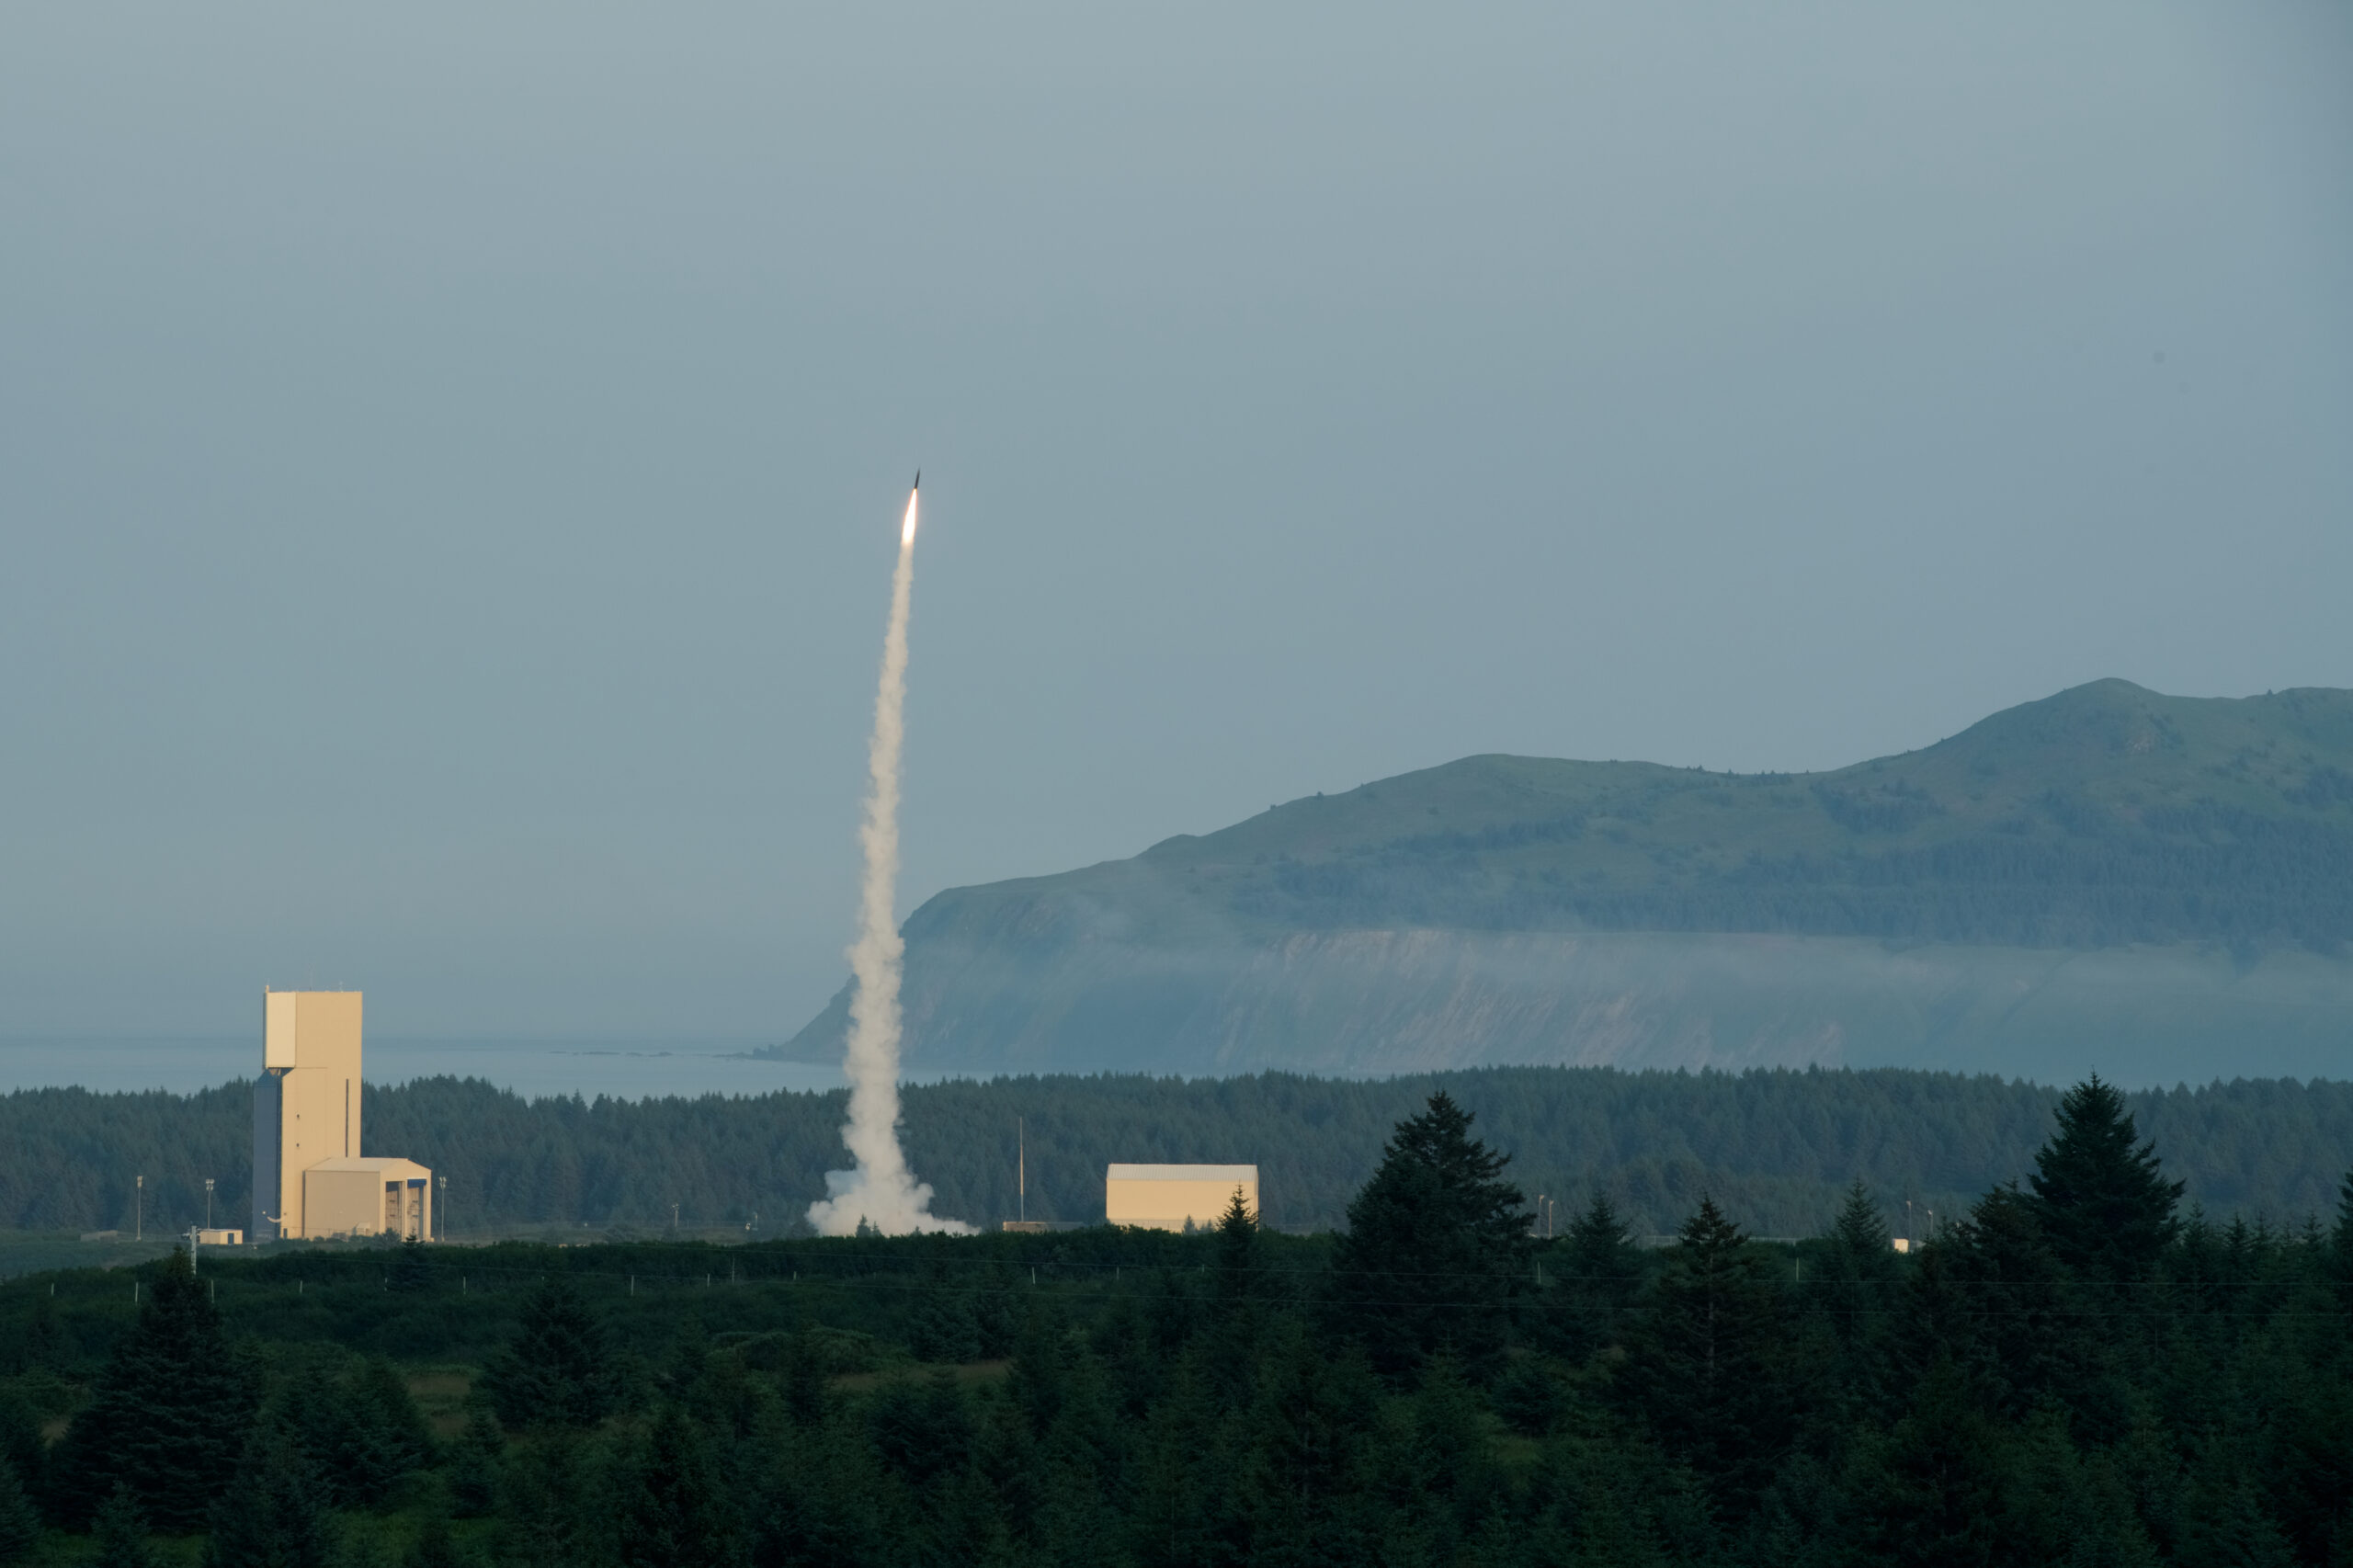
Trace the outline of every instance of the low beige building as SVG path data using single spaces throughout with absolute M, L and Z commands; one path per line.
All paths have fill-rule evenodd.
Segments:
M 1163 1165 L 1113 1164 L 1108 1166 L 1106 1217 L 1110 1225 L 1176 1231 L 1213 1228 L 1231 1204 L 1237 1187 L 1254 1216 L 1259 1210 L 1258 1169 L 1255 1165 Z
M 432 1236 L 430 1172 L 422 1165 L 403 1158 L 350 1156 L 327 1159 L 303 1172 L 305 1234 L 315 1237 L 388 1234 L 426 1240 Z

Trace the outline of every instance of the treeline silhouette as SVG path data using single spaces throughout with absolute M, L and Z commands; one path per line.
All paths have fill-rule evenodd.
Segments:
M 1017 1124 L 1027 1123 L 1029 1218 L 1099 1221 L 1105 1165 L 1115 1161 L 1258 1164 L 1267 1224 L 1279 1229 L 1332 1229 L 1376 1163 L 1390 1127 L 1434 1091 L 1444 1088 L 1516 1153 L 1515 1178 L 1564 1214 L 1606 1193 L 1639 1235 L 1669 1233 L 1706 1191 L 1763 1235 L 1799 1236 L 1820 1231 L 1858 1178 L 1914 1233 L 1959 1213 L 1972 1194 L 2023 1174 L 2058 1096 L 2055 1089 L 1997 1078 L 1896 1070 L 1760 1070 L 1733 1075 L 1529 1066 L 1354 1081 L 1278 1074 L 1196 1081 L 1133 1075 L 1025 1077 L 908 1086 L 904 1136 L 915 1169 L 938 1190 L 937 1211 L 990 1224 L 1017 1213 Z M 733 1227 L 748 1237 L 788 1234 L 843 1155 L 839 1093 L 635 1101 L 521 1098 L 480 1082 L 443 1078 L 366 1090 L 367 1148 L 418 1159 L 449 1179 L 444 1224 L 460 1236 L 537 1224 L 659 1227 Z M 183 1228 L 204 1215 L 203 1179 L 215 1178 L 215 1220 L 244 1225 L 250 1185 L 250 1088 L 235 1085 L 191 1096 L 40 1089 L 0 1096 L 0 1227 L 47 1231 L 132 1228 L 135 1176 L 146 1176 L 143 1220 L 152 1233 Z M 2130 1095 L 2130 1108 L 2206 1210 L 2290 1226 L 2332 1207 L 2334 1178 L 2353 1144 L 2353 1084 L 2241 1081 Z
M 1842 853 L 1755 854 L 1724 868 L 1673 845 L 1649 846 L 1658 886 L 1586 886 L 1569 867 L 1530 866 L 1514 853 L 1532 843 L 1575 842 L 1585 830 L 1578 817 L 1482 833 L 1415 836 L 1313 861 L 1279 858 L 1232 896 L 1236 910 L 1250 916 L 1308 928 L 1414 927 L 1761 932 L 2052 947 L 2203 941 L 2252 947 L 2290 942 L 2337 953 L 2353 936 L 2353 835 L 2335 822 L 2258 813 L 2210 801 L 2126 815 L 2054 792 L 2012 822 L 1929 846 L 1871 842 L 1872 831 L 1909 828 L 1933 807 L 1905 794 L 1859 799 L 1815 791 L 1856 841 Z
M 1665 1247 L 1642 1248 L 1605 1196 L 1545 1239 L 1512 1158 L 1449 1092 L 1434 1092 L 1392 1127 L 1336 1234 L 1263 1233 L 1239 1199 L 1202 1235 L 1114 1232 L 695 1244 L 301 1248 L 58 1275 L 0 1286 L 0 1561 L 217 1568 L 781 1568 L 911 1563 L 1479 1565 L 1641 1564 L 2343 1564 L 2353 1552 L 2353 1177 L 2343 1176 L 2325 1224 L 2211 1223 L 2115 1092 L 2094 1079 L 2046 1111 L 2022 1180 L 1992 1186 L 1922 1248 L 1894 1252 L 1888 1209 L 1856 1185 L 1818 1234 L 1789 1246 L 1757 1243 L 1719 1198 L 1698 1198 Z

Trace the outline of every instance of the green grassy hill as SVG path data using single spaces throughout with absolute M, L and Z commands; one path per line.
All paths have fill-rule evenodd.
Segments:
M 1131 860 L 938 894 L 907 921 L 911 1060 L 957 1066 L 1427 1068 L 1516 1060 L 1730 1065 L 1817 1060 L 1982 1067 L 2072 1042 L 2125 1072 L 2161 1062 L 2228 1071 L 2232 1048 L 2270 1050 L 2265 1071 L 2311 1072 L 2353 1056 L 2353 692 L 2310 688 L 2242 699 L 2180 699 L 2109 679 L 2005 711 L 1931 747 L 1824 774 L 1740 776 L 1637 764 L 1483 756 L 1282 806 L 1213 835 L 1169 838 Z M 844 997 L 786 1049 L 819 1060 L 837 1048 Z

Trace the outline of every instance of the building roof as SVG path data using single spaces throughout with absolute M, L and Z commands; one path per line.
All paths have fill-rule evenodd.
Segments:
M 1256 1184 L 1259 1169 L 1254 1165 L 1204 1165 L 1112 1164 L 1108 1166 L 1107 1180 L 1220 1182 Z
M 305 1174 L 312 1171 L 371 1172 L 389 1178 L 416 1180 L 427 1179 L 431 1174 L 427 1167 L 404 1158 L 383 1156 L 335 1156 L 304 1167 Z

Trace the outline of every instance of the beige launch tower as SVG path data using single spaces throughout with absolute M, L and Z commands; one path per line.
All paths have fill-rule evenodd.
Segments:
M 428 1240 L 433 1235 L 430 1171 L 406 1159 L 362 1156 L 362 994 L 356 992 L 265 992 L 264 1074 L 256 1084 L 252 1236 L 257 1241 L 389 1233 Z

